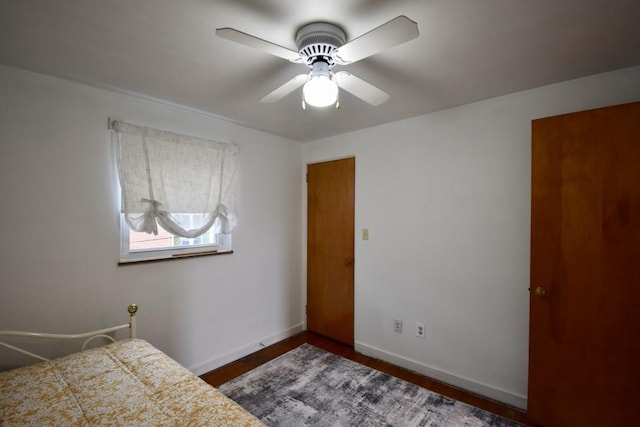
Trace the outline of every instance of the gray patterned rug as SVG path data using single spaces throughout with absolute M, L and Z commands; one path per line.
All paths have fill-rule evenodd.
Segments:
M 305 344 L 217 388 L 252 413 L 269 426 L 434 426 L 489 426 L 512 427 L 520 424 L 452 399 L 322 350 L 309 344 Z

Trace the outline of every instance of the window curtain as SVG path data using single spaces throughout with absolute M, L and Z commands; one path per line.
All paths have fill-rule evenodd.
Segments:
M 223 143 L 140 126 L 114 120 L 111 125 L 115 139 L 117 165 L 121 191 L 121 210 L 129 227 L 134 231 L 158 234 L 158 225 L 174 235 L 189 238 L 194 238 L 207 232 L 218 219 L 222 233 L 231 233 L 236 225 L 235 205 L 238 147 L 234 144 Z M 181 223 L 179 214 L 200 214 L 201 223 L 194 226 Z

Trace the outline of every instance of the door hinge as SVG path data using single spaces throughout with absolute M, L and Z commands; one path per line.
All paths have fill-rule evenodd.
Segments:
M 309 183 L 308 182 L 308 174 L 309 173 L 305 174 L 305 182 Z
M 305 305 L 305 314 L 308 314 L 308 310 L 307 307 L 309 306 Z

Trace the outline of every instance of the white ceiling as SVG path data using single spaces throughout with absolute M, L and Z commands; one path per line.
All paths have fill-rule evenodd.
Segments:
M 640 0 L 313 0 L 0 0 L 0 63 L 99 86 L 137 93 L 209 112 L 254 128 L 300 141 L 313 140 L 539 86 L 640 64 Z M 275 104 L 261 104 L 259 99 L 295 75 L 305 71 L 304 65 L 294 64 L 215 36 L 215 28 L 231 27 L 295 50 L 294 35 L 301 25 L 314 21 L 326 21 L 341 25 L 350 40 L 386 22 L 401 14 L 419 23 L 419 38 L 343 68 L 388 92 L 392 96 L 384 105 L 373 107 L 346 93 L 341 93 L 341 109 L 301 109 L 300 89 Z

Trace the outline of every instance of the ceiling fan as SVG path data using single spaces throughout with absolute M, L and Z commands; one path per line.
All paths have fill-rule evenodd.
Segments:
M 347 65 L 366 58 L 387 49 L 417 38 L 419 34 L 417 23 L 402 15 L 352 40 L 347 41 L 344 31 L 336 25 L 324 22 L 316 22 L 308 24 L 299 29 L 296 35 L 297 52 L 232 28 L 220 28 L 215 31 L 217 36 L 254 48 L 295 63 L 305 64 L 310 68 L 310 72 L 297 75 L 261 99 L 264 104 L 276 102 L 303 85 L 303 110 L 307 104 L 317 107 L 323 107 L 334 105 L 339 109 L 339 87 L 374 106 L 382 104 L 389 98 L 389 94 L 347 71 L 332 72 L 334 65 Z

